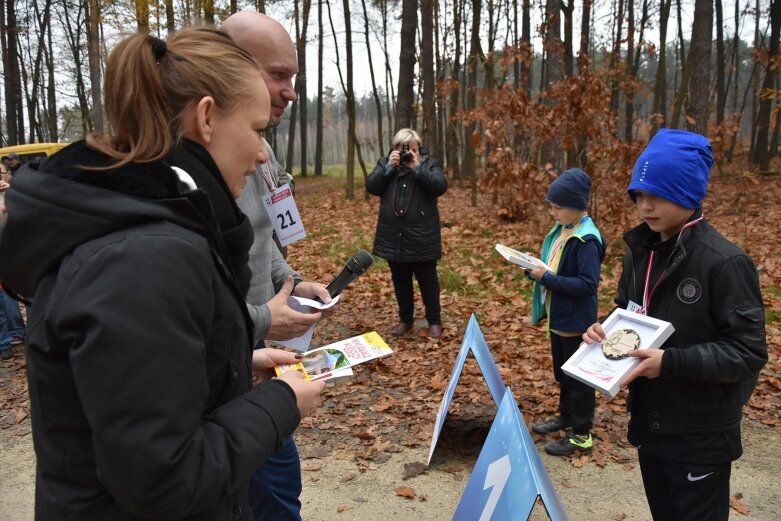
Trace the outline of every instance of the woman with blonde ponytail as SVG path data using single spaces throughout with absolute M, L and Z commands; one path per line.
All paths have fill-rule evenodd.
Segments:
M 22 167 L 7 195 L 8 218 L 0 234 L 0 280 L 6 289 L 35 298 L 30 311 L 26 349 L 31 416 L 37 457 L 36 518 L 44 520 L 249 519 L 248 486 L 250 475 L 291 435 L 301 418 L 315 409 L 323 383 L 306 382 L 290 373 L 276 380 L 264 380 L 270 364 L 295 362 L 293 354 L 272 350 L 252 355 L 253 333 L 244 298 L 249 278 L 246 261 L 253 233 L 234 201 L 257 163 L 267 160 L 262 134 L 270 115 L 270 99 L 256 62 L 223 33 L 211 28 L 188 28 L 169 36 L 167 42 L 142 33 L 127 37 L 114 48 L 105 66 L 105 104 L 110 131 L 69 145 L 36 168 Z

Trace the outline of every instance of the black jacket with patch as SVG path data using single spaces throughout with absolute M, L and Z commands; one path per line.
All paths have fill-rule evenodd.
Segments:
M 22 168 L 7 196 L 8 218 L 0 235 L 0 279 L 16 292 L 32 297 L 26 351 L 32 425 L 37 458 L 36 518 L 48 521 L 166 519 L 208 520 L 249 519 L 248 486 L 250 476 L 291 434 L 300 420 L 293 391 L 279 380 L 251 388 L 252 333 L 244 299 L 214 215 L 211 198 L 202 190 L 186 191 L 166 163 L 136 164 L 105 172 L 84 170 L 81 165 L 108 165 L 110 160 L 79 142 L 51 157 L 38 169 Z
M 437 198 L 447 191 L 447 182 L 438 161 L 426 155 L 422 155 L 417 173 L 403 165 L 386 175 L 388 157 L 381 157 L 366 181 L 366 191 L 381 198 L 373 250 L 374 255 L 392 261 L 409 263 L 433 261 L 442 257 L 441 236 L 441 226 L 437 203 Z
M 756 268 L 748 255 L 718 232 L 703 218 L 699 223 L 685 230 L 672 247 L 669 256 L 659 256 L 655 262 L 660 262 L 658 281 L 647 315 L 672 323 L 676 330 L 661 348 L 665 349 L 660 377 L 653 379 L 642 377 L 630 384 L 630 408 L 629 441 L 635 445 L 645 444 L 664 452 L 666 444 L 680 446 L 669 439 L 653 439 L 658 436 L 711 434 L 739 430 L 743 406 L 750 398 L 761 370 L 768 358 L 764 326 L 764 312 Z M 646 271 L 650 248 L 660 239 L 645 223 L 623 236 L 630 249 L 624 258 L 616 304 L 625 309 L 629 300 L 642 305 Z M 691 219 L 702 216 L 699 209 Z M 673 453 L 678 449 L 670 446 L 669 450 Z M 687 456 L 679 454 L 679 460 Z

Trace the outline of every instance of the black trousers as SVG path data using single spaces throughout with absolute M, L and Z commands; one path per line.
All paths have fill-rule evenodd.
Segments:
M 563 337 L 551 331 L 551 339 L 552 359 L 555 379 L 558 383 L 560 392 L 559 405 L 559 414 L 567 425 L 571 426 L 574 433 L 579 434 L 586 434 L 590 432 L 592 427 L 596 400 L 595 389 L 565 374 L 562 369 L 562 365 L 576 352 L 581 342 L 581 336 Z
M 413 275 L 418 282 L 425 307 L 425 317 L 429 325 L 441 324 L 440 290 L 436 266 L 438 261 L 434 261 L 407 263 L 388 261 L 391 271 L 395 294 L 399 308 L 400 321 L 409 324 L 413 324 L 414 312 Z
M 658 457 L 639 450 L 639 462 L 648 504 L 654 521 L 727 521 L 729 516 L 729 485 L 731 470 L 731 462 L 712 464 L 696 464 L 679 462 Z

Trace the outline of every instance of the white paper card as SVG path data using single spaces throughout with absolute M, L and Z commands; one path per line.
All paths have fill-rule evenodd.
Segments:
M 303 238 L 306 236 L 305 230 L 290 187 L 287 183 L 263 196 L 264 206 L 273 224 L 277 236 L 282 246 L 286 246 Z
M 295 311 L 302 313 L 312 313 L 332 307 L 338 302 L 341 295 L 338 295 L 332 299 L 330 303 L 326 304 L 313 300 L 295 296 L 288 297 L 288 306 Z M 314 329 L 317 324 L 313 324 L 304 334 L 298 337 L 287 340 L 272 340 L 277 344 L 293 349 L 300 352 L 305 352 L 309 350 Z
M 607 358 L 602 351 L 602 343 L 586 344 L 582 343 L 577 351 L 565 363 L 561 368 L 565 373 L 613 397 L 619 392 L 621 381 L 632 368 L 639 363 L 640 359 L 629 357 L 617 360 Z M 660 347 L 674 333 L 674 328 L 671 323 L 622 309 L 617 309 L 604 321 L 603 326 L 606 336 L 610 336 L 612 332 L 624 329 L 631 329 L 639 335 L 640 339 L 639 349 L 651 349 Z
M 533 270 L 537 268 L 539 264 L 542 264 L 546 270 L 553 272 L 552 268 L 539 259 L 508 247 L 497 243 L 495 246 L 496 251 L 500 253 L 505 259 L 524 268 L 524 269 Z

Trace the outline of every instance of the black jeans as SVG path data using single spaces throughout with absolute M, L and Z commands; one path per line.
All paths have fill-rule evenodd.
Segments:
M 566 337 L 550 332 L 551 338 L 552 359 L 555 379 L 559 384 L 560 391 L 559 406 L 560 415 L 567 425 L 571 426 L 575 434 L 584 434 L 589 433 L 592 427 L 596 400 L 595 389 L 565 374 L 561 367 L 577 350 L 581 342 L 581 336 Z
M 413 274 L 418 282 L 426 311 L 425 317 L 429 325 L 441 325 L 440 289 L 436 267 L 438 261 L 434 261 L 407 263 L 388 261 L 391 272 L 394 289 L 399 308 L 400 321 L 412 325 L 414 316 Z

